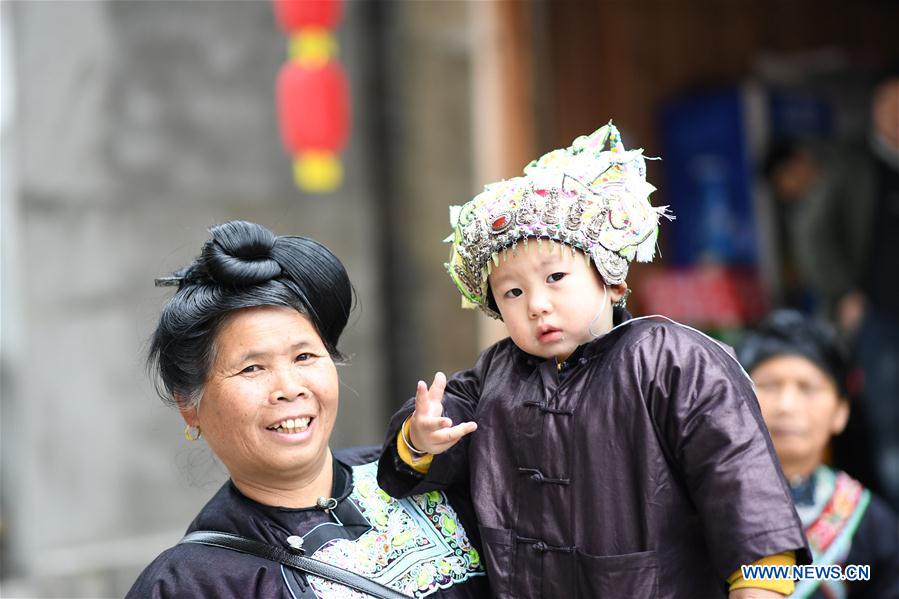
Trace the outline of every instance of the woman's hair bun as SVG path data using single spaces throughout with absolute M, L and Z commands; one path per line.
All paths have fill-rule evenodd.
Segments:
M 270 230 L 258 224 L 245 221 L 230 221 L 211 228 L 211 239 L 206 242 L 202 250 L 201 261 L 212 280 L 219 284 L 243 286 L 257 284 L 279 276 L 282 271 L 280 264 L 272 258 L 271 251 L 277 238 Z

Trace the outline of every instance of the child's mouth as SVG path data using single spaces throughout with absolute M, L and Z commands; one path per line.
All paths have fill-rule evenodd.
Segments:
M 539 331 L 538 334 L 538 341 L 542 343 L 549 343 L 559 341 L 562 337 L 562 331 L 558 329 L 552 328 L 547 329 Z

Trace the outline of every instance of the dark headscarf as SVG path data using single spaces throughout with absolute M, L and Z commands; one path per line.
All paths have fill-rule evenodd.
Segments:
M 798 355 L 811 361 L 834 380 L 841 396 L 849 397 L 848 380 L 850 366 L 847 353 L 836 332 L 829 324 L 820 320 L 809 318 L 794 310 L 779 310 L 772 313 L 755 329 L 746 334 L 737 350 L 738 358 L 748 373 L 767 359 L 788 355 Z

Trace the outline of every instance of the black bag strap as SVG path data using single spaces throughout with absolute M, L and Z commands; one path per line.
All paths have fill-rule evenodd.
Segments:
M 196 531 L 186 535 L 179 543 L 193 543 L 224 548 L 274 561 L 310 574 L 333 581 L 380 599 L 410 599 L 406 595 L 361 575 L 315 559 L 293 553 L 279 547 L 233 534 L 213 531 Z

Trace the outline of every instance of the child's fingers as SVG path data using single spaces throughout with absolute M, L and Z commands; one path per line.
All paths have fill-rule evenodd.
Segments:
M 434 432 L 432 436 L 440 445 L 452 446 L 465 436 L 473 432 L 478 428 L 476 422 L 466 422 L 455 426 L 440 429 Z
M 433 401 L 442 401 L 445 388 L 447 383 L 444 373 L 438 371 L 435 376 L 431 385 L 428 390 L 428 394 Z
M 419 415 L 430 416 L 440 416 L 442 413 L 442 405 L 440 401 L 434 402 L 429 395 L 428 388 L 424 381 L 419 381 L 416 389 L 415 410 Z
M 426 434 L 451 427 L 452 423 L 451 419 L 440 416 L 433 416 L 419 415 L 415 420 L 416 431 Z

